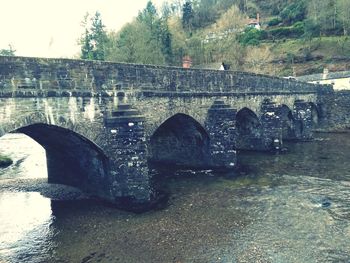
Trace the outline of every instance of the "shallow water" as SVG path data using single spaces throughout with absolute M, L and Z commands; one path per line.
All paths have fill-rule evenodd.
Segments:
M 64 201 L 49 193 L 50 189 L 56 191 L 58 187 L 46 184 L 43 178 L 47 176 L 43 149 L 30 144 L 25 136 L 13 135 L 1 139 L 0 150 L 11 155 L 15 164 L 0 172 L 0 262 L 167 262 L 269 262 L 273 263 L 334 262 L 350 262 L 350 161 L 350 134 L 317 134 L 314 142 L 288 144 L 289 152 L 285 154 L 241 153 L 238 161 L 246 168 L 244 173 L 234 176 L 217 175 L 209 172 L 198 172 L 184 171 L 175 173 L 176 177 L 168 178 L 164 186 L 170 194 L 168 206 L 163 209 L 142 214 L 135 214 L 114 209 L 83 198 L 76 198 L 71 189 L 60 189 L 59 193 L 77 200 Z M 50 196 L 53 200 L 42 195 Z

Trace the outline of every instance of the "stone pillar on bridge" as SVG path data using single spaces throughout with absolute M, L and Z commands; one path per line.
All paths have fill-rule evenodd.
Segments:
M 300 128 L 300 129 L 296 130 L 295 134 L 297 139 L 300 140 L 306 140 L 304 141 L 311 140 L 313 137 L 313 131 L 312 133 L 313 126 L 312 115 L 311 104 L 302 100 L 296 100 L 294 104 L 293 113 L 294 117 Z
M 273 102 L 269 100 L 265 100 L 262 104 L 261 109 L 261 122 L 262 128 L 261 126 L 262 132 L 262 144 L 265 150 L 280 150 L 282 146 L 282 122 L 279 116 L 280 106 Z
M 153 196 L 153 192 L 150 183 L 150 176 L 147 161 L 147 148 L 143 124 L 146 119 L 139 112 L 130 105 L 122 102 L 124 95 L 123 91 L 117 94 L 119 99 L 119 103 L 116 110 L 104 117 L 105 127 L 110 134 L 109 145 L 109 152 L 111 180 L 111 193 L 115 203 L 125 206 L 141 206 L 150 202 Z
M 230 105 L 224 103 L 224 101 L 216 100 L 208 110 L 207 117 L 205 123 L 206 129 L 208 132 L 210 139 L 211 166 L 216 167 L 228 168 L 231 169 L 235 167 L 236 163 L 236 147 L 235 143 L 236 123 L 236 109 L 231 108 Z

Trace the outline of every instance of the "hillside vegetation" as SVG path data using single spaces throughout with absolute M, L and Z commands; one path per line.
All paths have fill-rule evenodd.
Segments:
M 332 70 L 345 70 L 350 68 L 350 0 L 266 0 L 168 0 L 158 11 L 150 0 L 144 9 L 140 12 L 135 20 L 127 24 L 119 32 L 106 32 L 100 14 L 96 13 L 93 17 L 86 16 L 83 21 L 84 33 L 80 38 L 81 48 L 81 58 L 115 61 L 122 62 L 181 66 L 183 56 L 191 56 L 193 63 L 193 67 L 210 68 L 218 68 L 222 62 L 230 66 L 230 70 L 242 70 L 273 75 L 284 76 L 295 74 L 300 75 L 321 72 L 325 66 Z M 249 18 L 256 18 L 258 13 L 260 17 L 260 30 L 248 25 Z

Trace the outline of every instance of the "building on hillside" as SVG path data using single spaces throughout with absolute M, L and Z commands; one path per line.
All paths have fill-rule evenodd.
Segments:
M 260 18 L 260 14 L 258 13 L 257 12 L 257 17 L 255 18 L 250 18 L 247 23 L 247 26 L 253 28 L 260 30 L 261 28 Z
M 230 36 L 234 34 L 236 34 L 244 32 L 245 27 L 236 27 L 238 28 L 233 27 L 220 32 L 210 32 L 206 35 L 202 41 L 203 44 L 206 44 L 210 42 L 226 39 Z M 261 30 L 260 15 L 258 12 L 256 18 L 247 18 L 246 23 L 246 27 L 250 28 L 254 28 L 260 30 Z
M 307 82 L 312 83 L 326 84 L 330 84 L 333 85 L 334 90 L 350 90 L 350 71 L 329 72 L 329 70 L 325 68 L 323 72 L 324 73 L 308 75 L 300 76 L 296 78 L 299 81 Z

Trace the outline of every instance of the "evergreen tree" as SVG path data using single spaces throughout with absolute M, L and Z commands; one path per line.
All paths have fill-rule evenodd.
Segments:
M 186 1 L 183 6 L 182 13 L 182 22 L 183 28 L 189 31 L 191 30 L 193 18 L 194 18 L 194 14 L 192 6 L 192 4 L 190 1 Z
M 159 56 L 165 60 L 166 64 L 170 64 L 172 60 L 171 34 L 170 33 L 167 22 L 167 17 L 159 18 L 157 10 L 151 1 L 149 1 L 145 9 L 140 12 L 137 18 L 137 22 L 138 22 L 147 28 L 149 32 L 149 35 L 145 30 L 143 38 L 145 45 L 149 45 L 150 49 L 155 49 L 163 55 Z M 161 62 L 162 64 L 165 62 Z
M 93 59 L 98 60 L 104 60 L 105 58 L 105 44 L 107 40 L 107 35 L 105 31 L 105 27 L 102 22 L 101 16 L 99 12 L 96 12 L 94 17 L 92 18 L 91 35 L 91 42 L 90 42 L 93 46 Z
M 173 60 L 172 45 L 172 36 L 169 29 L 167 22 L 167 20 L 163 20 L 165 21 L 162 21 L 160 29 L 161 29 L 161 35 L 160 33 L 161 39 L 160 38 L 161 44 L 161 50 L 164 56 L 165 60 L 168 65 L 172 64 Z
M 88 29 L 88 13 L 84 18 L 82 24 L 85 28 L 84 35 L 80 38 L 81 52 L 81 59 L 100 60 L 105 60 L 105 47 L 108 40 L 107 35 L 105 31 L 105 27 L 102 22 L 101 16 L 99 12 L 96 12 L 93 18 L 90 19 L 91 25 Z
M 92 60 L 93 58 L 92 54 L 93 48 L 93 47 L 90 42 L 90 39 L 91 37 L 88 30 L 86 28 L 84 36 L 82 37 L 81 46 L 81 58 L 84 59 L 88 59 Z
M 148 1 L 146 8 L 143 11 L 139 12 L 139 14 L 137 18 L 139 22 L 140 22 L 146 25 L 150 28 L 151 31 L 154 30 L 158 19 L 158 16 L 156 8 L 153 4 L 152 1 Z

